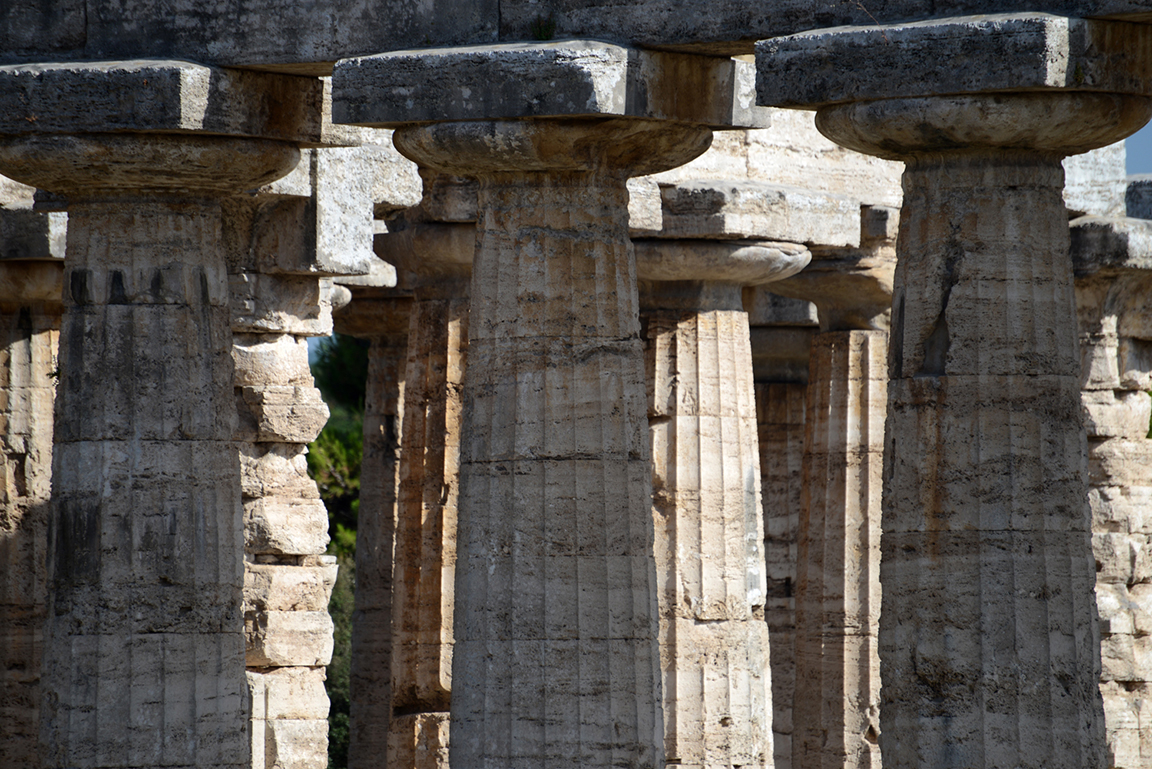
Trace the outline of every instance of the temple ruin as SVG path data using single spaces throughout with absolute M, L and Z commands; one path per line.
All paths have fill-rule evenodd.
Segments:
M 328 516 L 304 456 L 330 415 L 309 371 L 308 340 L 338 332 L 369 340 L 351 660 L 350 768 L 509 769 L 580 767 L 739 769 L 1134 769 L 1152 766 L 1152 359 L 1152 177 L 1126 177 L 1124 140 L 1152 118 L 1152 7 L 1147 0 L 858 1 L 456 0 L 382 2 L 20 0 L 0 7 L 0 766 L 22 769 L 318 769 L 329 766 L 325 668 L 333 654 Z

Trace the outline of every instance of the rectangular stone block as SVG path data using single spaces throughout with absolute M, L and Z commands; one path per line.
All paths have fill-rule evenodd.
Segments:
M 754 73 L 750 62 L 631 48 L 592 40 L 565 40 L 553 42 L 520 43 L 385 53 L 338 62 L 333 73 L 333 122 L 392 128 L 405 122 L 502 119 L 532 117 L 623 116 L 704 124 L 719 128 L 767 126 L 767 113 L 754 105 Z
M 1145 392 L 1133 391 L 1100 390 L 1082 392 L 1082 398 L 1086 429 L 1090 438 L 1120 438 L 1143 439 L 1147 436 L 1152 418 L 1152 396 Z
M 1089 482 L 1093 485 L 1126 486 L 1152 486 L 1152 442 L 1141 437 L 1137 440 L 1117 438 L 1100 442 L 1090 441 L 1088 458 Z
M 322 88 L 319 80 L 270 73 L 213 68 L 187 62 L 158 60 L 10 65 L 0 68 L 0 133 L 72 133 L 89 131 L 196 132 L 297 141 L 321 140 Z
M 324 719 L 274 719 L 253 722 L 253 769 L 328 769 L 328 722 Z
M 321 667 L 286 667 L 266 670 L 247 670 L 246 674 L 252 706 L 252 720 L 257 721 L 277 719 L 310 720 L 325 720 L 328 716 L 330 704 L 324 685 L 327 671 Z
M 448 759 L 449 733 L 449 713 L 420 713 L 399 715 L 393 718 L 389 726 L 388 751 L 390 762 L 412 769 L 445 769 L 449 766 Z
M 329 409 L 322 399 L 318 390 L 311 386 L 252 386 L 237 387 L 238 429 L 236 435 L 237 440 L 266 443 L 271 442 L 298 444 L 310 443 L 320 433 L 329 416 Z
M 247 553 L 319 554 L 324 552 L 329 541 L 327 512 L 322 500 L 288 499 L 272 497 L 244 501 L 245 529 L 245 549 Z
M 816 30 L 788 37 L 768 39 L 757 44 L 758 104 L 810 108 L 838 102 L 1011 90 L 1017 91 L 1063 89 L 1147 95 L 1149 86 L 1143 74 L 1152 60 L 1152 36 L 1140 25 L 1062 17 L 1038 13 L 995 13 L 892 25 Z M 971 65 L 980 61 L 996 61 L 996 67 Z M 862 77 L 861 72 L 876 74 Z
M 798 188 L 779 186 L 754 181 L 728 182 L 705 180 L 672 185 L 662 185 L 663 227 L 659 237 L 672 238 L 756 238 L 833 246 L 859 246 L 861 233 L 860 202 L 847 197 Z
M 336 565 L 310 567 L 285 565 L 245 563 L 244 611 L 326 611 L 338 570 Z
M 245 614 L 246 666 L 253 667 L 323 666 L 330 663 L 333 649 L 333 623 L 327 611 L 250 611 Z

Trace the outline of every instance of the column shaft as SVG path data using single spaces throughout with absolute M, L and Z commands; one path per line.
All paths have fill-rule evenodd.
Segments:
M 797 563 L 793 766 L 799 769 L 879 768 L 879 660 L 876 643 L 881 598 L 879 581 L 884 412 L 887 388 L 887 332 L 857 330 L 821 333 L 814 338 L 811 349 Z
M 396 327 L 396 333 L 371 337 L 364 419 L 364 450 L 361 468 L 361 490 L 357 532 L 355 610 L 353 616 L 350 685 L 350 724 L 349 769 L 367 769 L 378 765 L 383 755 L 391 759 L 387 746 L 392 707 L 392 573 L 405 366 L 407 355 L 407 327 L 411 301 L 407 299 L 381 300 L 388 306 L 382 328 Z
M 1079 369 L 1067 221 L 1062 199 L 1063 178 L 1059 154 L 1018 150 L 973 150 L 912 156 L 906 167 L 894 296 L 881 567 L 884 601 L 880 624 L 883 752 L 892 766 L 1100 767 L 1102 726 L 1098 686 L 1099 663 L 1084 479 L 1085 444 L 1080 412 Z
M 659 668 L 653 583 L 650 465 L 646 432 L 645 387 L 633 258 L 628 233 L 625 175 L 597 171 L 493 172 L 479 178 L 480 237 L 474 265 L 462 455 L 453 680 L 469 682 L 453 691 L 451 736 L 454 766 L 654 766 L 660 761 L 661 731 Z
M 769 630 L 764 618 L 765 589 L 758 442 L 747 315 L 741 310 L 659 311 L 645 312 L 650 428 L 652 438 L 655 546 L 658 589 L 666 764 L 701 767 L 768 766 L 772 760 L 770 716 Z
M 235 423 L 227 278 L 221 244 L 220 206 L 214 201 L 184 196 L 70 198 L 53 465 L 53 518 L 49 549 L 52 583 L 43 678 L 46 701 L 43 732 L 46 767 L 248 767 L 247 698 L 244 689 L 244 640 L 241 614 L 242 546 L 238 469 L 233 437 Z
M 389 757 L 394 766 L 426 769 L 448 766 L 448 729 L 453 641 L 453 611 L 459 477 L 462 389 L 468 349 L 468 294 L 466 281 L 443 281 L 433 286 L 418 288 L 412 310 L 407 359 L 393 586 L 392 695 L 393 712 L 389 740 Z
M 795 628 L 797 549 L 805 434 L 806 384 L 766 382 L 756 384 L 759 443 L 764 517 L 766 576 L 766 596 L 765 613 L 770 639 L 770 661 L 773 705 L 772 724 L 775 769 L 791 769 L 792 741 L 794 732 L 793 701 L 796 680 L 795 665 Z
M 39 766 L 38 729 L 42 645 L 47 599 L 47 569 L 46 558 L 51 476 L 53 412 L 60 317 L 60 276 L 63 265 L 58 261 L 0 262 L 0 282 L 8 289 L 0 305 L 0 390 L 3 394 L 2 423 L 2 481 L 0 485 L 0 673 L 0 721 L 3 727 L 5 757 L 15 765 L 33 769 Z

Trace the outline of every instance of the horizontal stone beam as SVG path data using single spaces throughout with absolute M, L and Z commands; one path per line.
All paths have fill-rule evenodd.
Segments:
M 978 93 L 1065 90 L 1152 96 L 1152 83 L 1146 75 L 1152 68 L 1152 26 L 1064 17 L 1040 13 L 982 15 L 895 25 L 825 29 L 766 40 L 757 44 L 758 104 L 812 109 L 843 102 Z
M 213 68 L 182 61 L 141 60 L 129 61 L 11 65 L 0 67 L 0 135 L 100 132 L 198 133 L 315 143 L 322 140 L 323 88 L 319 79 Z
M 861 205 L 859 201 L 843 196 L 795 187 L 752 181 L 701 180 L 672 185 L 661 185 L 663 228 L 656 237 L 670 238 L 760 239 L 835 246 L 859 246 L 861 241 Z
M 431 122 L 554 117 L 622 117 L 656 119 L 707 125 L 716 128 L 767 126 L 767 111 L 755 108 L 753 94 L 754 75 L 751 63 L 729 59 L 635 49 L 597 41 L 567 40 L 560 42 L 514 44 L 392 52 L 337 62 L 332 81 L 334 122 L 379 127 Z
M 1085 216 L 1071 222 L 1071 252 L 1074 271 L 1078 278 L 1097 273 L 1152 272 L 1152 220 L 1121 217 L 1113 218 Z

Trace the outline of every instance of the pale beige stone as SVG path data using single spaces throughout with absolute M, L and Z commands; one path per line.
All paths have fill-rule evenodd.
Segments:
M 443 124 L 398 130 L 393 138 L 400 151 L 423 165 L 454 173 L 472 173 L 479 177 L 479 220 L 469 327 L 467 395 L 471 406 L 463 425 L 451 724 L 452 762 L 558 766 L 622 763 L 654 766 L 660 759 L 662 728 L 643 359 L 638 332 L 636 291 L 627 221 L 627 176 L 654 172 L 694 157 L 706 148 L 707 130 L 638 121 L 536 121 Z
M 338 570 L 335 564 L 311 567 L 295 565 L 263 564 L 248 564 L 245 570 L 244 611 L 265 610 L 288 611 L 326 611 L 328 603 Z
M 329 411 L 316 387 L 290 385 L 286 386 L 269 385 L 237 387 L 238 430 L 236 434 L 237 440 L 259 443 L 273 443 L 306 444 L 315 439 L 328 419 Z
M 729 286 L 730 304 L 713 310 L 721 295 L 707 292 L 697 308 L 663 309 L 684 303 L 678 293 L 656 283 L 643 294 L 653 473 L 653 509 L 664 702 L 665 763 L 701 767 L 768 766 L 772 761 L 769 629 L 764 620 L 765 582 L 761 544 L 764 538 L 755 403 L 746 315 L 740 307 L 738 287 Z
M 253 720 L 284 719 L 309 719 L 326 720 L 330 704 L 324 685 L 327 671 L 321 667 L 291 667 L 262 670 L 247 670 L 246 674 L 251 698 Z
M 440 769 L 449 765 L 449 717 L 447 713 L 417 713 L 396 716 L 389 731 L 388 756 L 397 766 L 410 767 L 417 769 Z
M 257 668 L 326 665 L 330 662 L 333 649 L 333 623 L 325 608 L 319 611 L 266 611 L 254 610 L 245 613 L 246 658 L 248 666 Z

